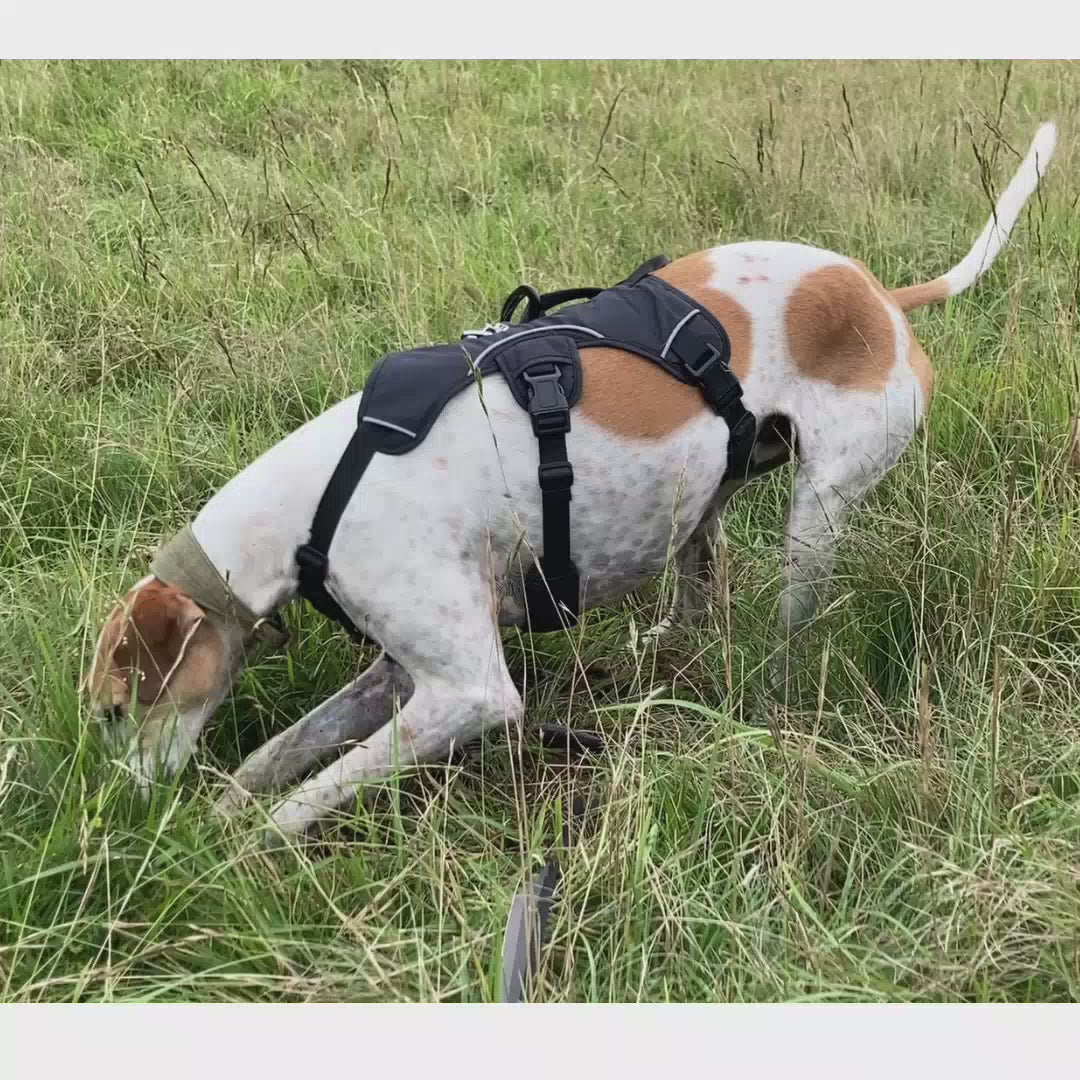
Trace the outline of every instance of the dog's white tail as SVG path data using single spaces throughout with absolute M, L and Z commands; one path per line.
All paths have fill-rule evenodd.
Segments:
M 953 296 L 969 288 L 990 266 L 1007 241 L 1025 203 L 1035 190 L 1039 180 L 1043 176 L 1055 149 L 1057 130 L 1055 124 L 1047 122 L 1040 126 L 1026 156 L 1008 186 L 998 200 L 993 214 L 966 257 L 947 273 L 931 281 L 890 291 L 891 296 L 902 310 L 906 311 Z

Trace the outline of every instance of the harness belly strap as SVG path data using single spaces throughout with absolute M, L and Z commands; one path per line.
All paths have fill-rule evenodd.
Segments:
M 580 593 L 579 571 L 570 556 L 570 522 L 569 507 L 574 476 L 567 452 L 566 437 L 571 428 L 571 404 L 579 400 L 581 389 L 581 369 L 577 346 L 571 337 L 553 332 L 530 340 L 513 356 L 509 350 L 499 355 L 500 368 L 511 387 L 525 385 L 529 392 L 525 402 L 538 443 L 538 481 L 541 493 L 543 553 L 526 574 L 524 585 L 528 628 L 535 633 L 572 627 L 577 621 Z M 573 380 L 568 394 L 563 383 L 568 373 Z
M 424 439 L 447 402 L 481 376 L 501 373 L 519 405 L 528 411 L 538 446 L 538 475 L 543 517 L 543 552 L 525 575 L 525 598 L 529 630 L 541 632 L 574 626 L 579 614 L 581 581 L 571 556 L 569 507 L 574 476 L 566 446 L 572 408 L 581 397 L 583 378 L 580 350 L 603 345 L 635 353 L 663 367 L 674 378 L 695 386 L 729 429 L 725 480 L 747 469 L 756 431 L 755 418 L 742 402 L 742 388 L 730 367 L 731 345 L 723 326 L 692 299 L 652 273 L 670 261 L 662 255 L 644 263 L 622 282 L 608 289 L 580 288 L 542 294 L 522 284 L 504 302 L 499 323 L 465 334 L 459 343 L 432 346 L 385 356 L 375 366 L 363 389 L 356 430 L 325 489 L 314 518 L 309 541 L 298 549 L 299 592 L 323 613 L 343 625 L 357 641 L 365 638 L 327 589 L 329 550 L 340 519 L 374 453 L 396 455 L 411 451 Z M 523 323 L 510 323 L 523 299 L 527 302 Z M 585 300 L 562 312 L 548 315 L 549 309 L 574 300 Z

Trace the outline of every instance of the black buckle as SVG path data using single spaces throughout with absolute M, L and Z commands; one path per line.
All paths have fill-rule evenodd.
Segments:
M 719 414 L 742 397 L 742 387 L 721 352 L 708 342 L 704 351 L 695 362 L 684 361 L 684 367 L 701 389 L 705 398 L 714 411 Z
M 309 544 L 305 544 L 298 548 L 295 554 L 295 560 L 300 570 L 300 579 L 324 581 L 327 573 L 328 560 L 326 555 Z
M 718 349 L 710 343 L 706 343 L 705 352 L 695 362 L 685 361 L 684 365 L 689 374 L 695 378 L 700 379 L 717 363 L 722 361 L 722 355 Z
M 556 462 L 541 463 L 538 468 L 539 485 L 542 492 L 550 493 L 562 490 L 569 491 L 573 484 L 574 478 L 573 468 L 569 461 L 560 461 Z
M 530 375 L 528 371 L 522 372 L 522 376 L 532 389 L 528 404 L 528 409 L 532 422 L 533 431 L 536 436 L 562 434 L 570 431 L 570 411 L 567 399 L 561 384 L 561 372 L 556 364 L 552 372 L 538 376 Z

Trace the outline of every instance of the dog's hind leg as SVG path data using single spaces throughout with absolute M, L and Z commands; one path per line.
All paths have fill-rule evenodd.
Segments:
M 910 439 L 914 426 L 894 417 L 890 426 L 883 407 L 873 424 L 863 419 L 870 431 L 881 436 L 855 439 L 848 430 L 832 428 L 800 437 L 802 450 L 793 485 L 786 531 L 786 553 L 780 602 L 781 646 L 772 665 L 773 688 L 786 703 L 790 665 L 789 651 L 792 639 L 811 622 L 823 598 L 835 563 L 837 539 L 850 510 L 855 507 L 895 462 Z
M 680 551 L 677 558 L 676 596 L 673 612 L 679 626 L 691 628 L 703 625 L 708 618 L 711 609 L 713 578 L 713 539 L 717 526 L 717 515 L 711 514 L 697 528 Z
M 326 764 L 350 746 L 367 738 L 391 719 L 395 704 L 407 701 L 412 692 L 412 682 L 405 670 L 384 653 L 362 674 L 290 727 L 266 742 L 246 759 L 231 777 L 229 786 L 215 805 L 229 816 L 243 808 L 252 793 L 276 790 L 302 777 L 318 766 Z
M 272 843 L 278 834 L 297 835 L 332 814 L 350 809 L 364 783 L 388 777 L 399 765 L 421 764 L 447 759 L 453 748 L 465 745 L 496 726 L 519 727 L 523 714 L 522 699 L 510 676 L 488 596 L 477 604 L 477 590 L 463 589 L 452 621 L 413 617 L 398 623 L 394 628 L 393 653 L 408 670 L 416 689 L 398 715 L 338 760 L 297 788 L 273 810 L 267 838 Z M 420 603 L 412 610 L 425 614 Z
M 781 703 L 787 704 L 792 664 L 791 648 L 794 637 L 811 622 L 820 604 L 834 565 L 838 533 L 849 510 L 871 484 L 857 485 L 839 469 L 815 469 L 804 464 L 798 470 L 794 480 L 786 532 L 786 549 L 780 605 L 781 643 L 771 666 L 772 689 Z
M 745 476 L 726 479 L 718 489 L 707 512 L 679 553 L 677 559 L 676 598 L 664 629 L 669 628 L 674 617 L 684 627 L 700 627 L 706 623 L 711 612 L 716 574 L 715 558 L 721 521 L 732 498 L 752 481 L 788 463 L 792 458 L 793 440 L 791 424 L 786 417 L 770 413 L 759 429 Z

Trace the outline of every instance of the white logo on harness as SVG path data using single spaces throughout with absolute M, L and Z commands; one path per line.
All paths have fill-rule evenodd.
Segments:
M 465 330 L 462 334 L 463 337 L 481 337 L 503 332 L 510 329 L 510 325 L 502 322 L 498 322 L 493 324 L 487 324 L 483 329 L 477 330 Z

